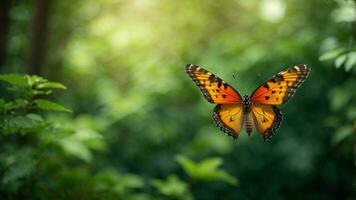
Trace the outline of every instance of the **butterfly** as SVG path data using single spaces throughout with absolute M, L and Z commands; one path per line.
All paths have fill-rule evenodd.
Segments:
M 185 71 L 200 89 L 203 95 L 208 102 L 216 105 L 213 111 L 212 117 L 215 124 L 220 130 L 237 139 L 243 126 L 246 126 L 246 132 L 250 135 L 254 128 L 261 134 L 264 141 L 270 139 L 279 128 L 282 120 L 282 112 L 276 107 L 288 102 L 293 96 L 298 88 L 306 79 L 310 71 L 310 67 L 304 64 L 292 67 L 275 75 L 270 79 L 261 84 L 250 96 L 246 95 L 242 96 L 231 86 L 223 80 L 212 73 L 202 68 L 192 64 L 185 65 Z

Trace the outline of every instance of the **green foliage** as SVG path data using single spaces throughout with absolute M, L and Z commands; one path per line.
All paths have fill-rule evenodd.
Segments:
M 320 62 L 321 61 L 334 60 L 334 64 L 336 68 L 339 68 L 344 65 L 345 71 L 350 71 L 355 65 L 356 67 L 356 51 L 355 49 L 349 50 L 347 50 L 343 48 L 337 48 L 339 49 L 334 49 L 326 52 L 319 57 Z
M 356 5 L 355 1 L 349 0 L 338 0 L 339 7 L 333 11 L 332 15 L 333 19 L 337 22 L 346 22 L 351 23 L 356 21 L 356 11 L 355 9 Z
M 169 175 L 166 180 L 162 180 L 156 179 L 151 181 L 152 186 L 156 188 L 159 192 L 161 194 L 170 197 L 175 197 L 179 199 L 185 199 L 189 200 L 193 198 L 192 197 L 190 193 L 188 188 L 188 184 L 183 181 L 181 181 L 178 177 L 174 175 Z
M 199 181 L 223 181 L 230 184 L 235 185 L 238 183 L 237 179 L 232 176 L 225 171 L 218 168 L 222 165 L 223 161 L 221 158 L 208 158 L 198 163 L 196 163 L 188 158 L 182 155 L 177 155 L 176 158 L 177 162 L 181 165 L 185 172 L 193 179 Z
M 354 127 L 350 126 L 343 126 L 345 127 L 340 127 L 336 132 L 333 138 L 333 140 L 332 140 L 334 144 L 340 143 L 341 142 L 345 139 L 352 136 L 352 135 L 354 131 Z
M 34 157 L 34 148 L 24 147 L 19 149 L 10 149 L 13 151 L 5 151 L 0 155 L 1 161 L 1 171 L 5 172 L 1 180 L 1 185 L 3 190 L 7 190 L 11 192 L 15 192 L 21 188 L 24 179 L 29 179 L 36 169 L 36 160 Z
M 45 131 L 49 132 L 52 122 L 45 119 L 43 115 L 38 111 L 41 109 L 63 111 L 71 111 L 65 107 L 47 100 L 41 100 L 36 98 L 40 95 L 46 95 L 52 93 L 48 89 L 54 87 L 38 87 L 39 85 L 49 83 L 46 79 L 36 76 L 6 74 L 0 76 L 0 80 L 8 83 L 7 90 L 12 94 L 13 98 L 3 99 L 0 100 L 0 107 L 1 111 L 0 116 L 1 148 L 0 163 L 2 173 L 1 182 L 1 192 L 16 192 L 21 190 L 29 184 L 33 184 L 33 177 L 39 169 L 38 164 L 43 161 L 42 158 L 36 158 L 42 154 L 41 149 L 42 142 L 39 134 Z M 57 106 L 57 109 L 53 109 L 53 105 Z M 42 101 L 48 104 L 37 103 Z M 63 84 L 55 83 L 57 86 Z
M 0 75 L 0 80 L 5 81 L 9 83 L 25 87 L 29 86 L 28 79 L 27 80 L 26 76 L 22 76 L 14 74 L 8 74 L 4 75 Z
M 38 132 L 50 126 L 50 123 L 43 120 L 42 116 L 37 114 L 38 109 L 47 110 L 63 111 L 70 112 L 70 110 L 60 105 L 45 99 L 38 99 L 38 95 L 48 95 L 53 91 L 48 89 L 54 87 L 37 87 L 50 82 L 41 77 L 35 76 L 30 76 L 26 75 L 24 76 L 12 74 L 7 74 L 5 75 L 0 75 L 0 80 L 1 80 L 10 84 L 6 89 L 14 93 L 15 99 L 8 101 L 1 99 L 0 106 L 2 110 L 1 133 L 5 135 L 8 134 L 25 134 Z M 65 88 L 61 83 L 55 83 L 55 85 L 62 85 L 61 89 Z
M 50 101 L 43 99 L 37 99 L 33 101 L 35 102 L 34 103 L 37 107 L 37 108 L 45 110 L 62 111 L 67 112 L 71 112 L 70 110 L 60 105 Z
M 87 162 L 91 162 L 92 160 L 92 155 L 90 149 L 90 148 L 94 148 L 95 150 L 95 146 L 91 145 L 90 141 L 97 141 L 102 139 L 102 135 L 99 133 L 93 130 L 86 128 L 82 128 L 72 135 L 64 138 L 58 141 L 67 153 L 71 154 Z
M 319 58 L 320 61 L 334 60 L 334 64 L 336 68 L 341 68 L 339 67 L 344 66 L 346 72 L 350 71 L 354 67 L 356 66 L 356 50 L 355 45 L 349 42 L 349 41 L 344 42 L 342 41 L 338 41 L 339 45 L 331 45 L 333 47 L 326 47 L 328 50 L 322 54 Z M 355 2 L 351 0 L 339 0 L 338 3 L 338 8 L 334 10 L 332 16 L 333 20 L 337 23 L 344 23 L 352 25 L 356 21 L 356 17 Z M 340 45 L 347 42 L 347 45 Z M 352 38 L 347 38 L 350 39 Z
M 124 199 L 135 199 L 134 191 L 138 189 L 142 189 L 145 187 L 145 183 L 143 179 L 139 176 L 132 174 L 126 174 L 122 175 L 118 174 L 115 170 L 109 169 L 105 169 L 96 175 L 94 179 L 95 183 L 94 189 L 99 193 L 104 195 L 107 197 L 116 197 Z M 139 195 L 140 197 L 143 195 Z
M 350 123 L 353 125 L 339 125 L 337 121 L 336 124 L 330 126 L 341 126 L 336 129 L 331 142 L 335 145 L 346 142 L 347 140 L 349 144 L 353 140 L 356 132 L 355 121 L 356 117 L 353 113 L 355 109 L 355 104 L 354 99 L 356 98 L 355 93 L 349 91 L 353 91 L 354 84 L 356 83 L 354 79 L 350 79 L 341 86 L 335 86 L 331 88 L 329 93 L 330 99 L 330 106 L 333 112 L 337 112 L 341 110 L 346 110 L 352 114 L 344 113 L 343 119 L 348 123 Z M 334 47 L 322 54 L 319 58 L 320 61 L 324 61 L 333 60 L 336 68 L 344 67 L 345 71 L 351 74 L 351 77 L 353 73 L 351 70 L 356 68 L 356 49 L 353 43 L 353 39 L 351 35 L 346 35 L 347 40 L 343 42 L 345 36 L 336 39 L 338 45 L 334 45 Z M 356 20 L 356 12 L 355 7 L 356 5 L 354 1 L 347 0 L 343 1 L 337 1 L 338 7 L 333 11 L 332 16 L 333 20 L 337 23 L 343 23 L 352 26 Z

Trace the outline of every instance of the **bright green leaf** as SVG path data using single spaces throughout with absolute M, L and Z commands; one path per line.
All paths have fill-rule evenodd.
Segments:
M 43 110 L 52 110 L 57 111 L 70 112 L 72 111 L 68 109 L 63 106 L 53 102 L 46 100 L 42 99 L 38 99 L 33 102 L 37 105 L 37 107 Z
M 335 59 L 335 64 L 336 68 L 340 68 L 343 64 L 345 61 L 347 57 L 347 56 L 348 55 L 344 54 L 339 56 Z
M 11 74 L 3 74 L 5 75 L 0 75 L 0 80 L 13 84 L 15 84 L 21 86 L 28 86 L 28 84 L 27 80 L 23 75 Z
M 39 84 L 37 86 L 38 89 L 52 88 L 57 89 L 66 89 L 66 88 L 63 84 L 56 82 L 47 82 Z
M 81 142 L 71 138 L 72 137 L 67 137 L 69 138 L 62 139 L 60 142 L 61 145 L 64 150 L 68 153 L 86 162 L 91 162 L 92 160 L 92 155 L 88 147 L 81 143 Z
M 26 117 L 32 120 L 42 122 L 44 121 L 42 117 L 40 115 L 32 113 L 30 113 L 26 115 Z
M 83 141 L 88 140 L 92 140 L 101 139 L 104 137 L 101 134 L 94 130 L 87 128 L 80 128 L 73 137 L 74 137 L 79 140 Z
M 44 90 L 46 91 L 38 90 L 31 90 L 29 93 L 30 96 L 43 95 L 48 95 L 52 93 L 52 90 Z
M 225 171 L 218 168 L 222 165 L 223 161 L 221 158 L 209 158 L 204 160 L 199 163 L 195 163 L 191 160 L 184 156 L 180 155 L 179 155 L 175 157 L 177 161 L 182 167 L 188 175 L 192 178 L 196 180 L 207 181 L 223 181 L 233 185 L 237 185 L 238 183 L 237 179 L 229 174 Z
M 346 62 L 345 63 L 345 71 L 347 71 L 347 72 L 351 70 L 351 68 L 355 66 L 356 64 L 356 52 L 351 52 L 349 53 L 348 54 L 348 58 Z
M 111 186 L 115 192 L 119 194 L 123 194 L 127 192 L 128 190 L 136 188 L 142 188 L 146 185 L 145 184 L 141 177 L 138 176 L 133 174 L 126 174 L 118 177 L 118 181 L 115 185 L 111 185 Z
M 25 78 L 27 79 L 29 85 L 32 86 L 42 83 L 44 83 L 48 81 L 42 77 L 35 75 L 30 75 L 32 76 L 26 75 L 25 74 Z
M 336 48 L 338 49 L 334 49 L 326 52 L 322 54 L 319 58 L 320 61 L 324 61 L 332 59 L 334 59 L 345 51 L 345 49 L 343 48 Z
M 122 174 L 124 175 L 119 174 L 116 170 L 112 169 L 105 169 L 103 170 L 102 170 L 95 176 L 96 182 L 95 186 L 96 190 L 103 192 L 113 192 L 119 195 L 123 195 L 126 194 L 131 191 L 130 190 L 134 189 L 143 188 L 145 187 L 145 183 L 142 177 L 139 176 L 134 174 Z
M 335 22 L 352 22 L 356 21 L 356 12 L 355 5 L 354 1 L 341 1 L 339 2 L 340 6 L 339 8 L 333 11 L 332 16 Z
M 157 189 L 160 193 L 167 196 L 180 197 L 182 198 L 185 197 L 189 194 L 188 184 L 181 180 L 175 175 L 169 175 L 166 180 L 162 180 L 156 179 L 151 181 L 151 185 Z
M 190 159 L 189 159 L 186 157 L 182 155 L 177 155 L 175 158 L 176 160 L 182 167 L 189 176 L 194 176 L 196 168 L 196 164 Z
M 145 185 L 145 183 L 141 177 L 137 175 L 133 174 L 125 174 L 120 177 L 120 181 L 124 184 L 125 184 L 125 187 L 130 188 L 143 188 Z

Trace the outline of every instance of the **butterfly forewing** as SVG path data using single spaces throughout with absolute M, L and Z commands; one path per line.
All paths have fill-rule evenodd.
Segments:
M 309 73 L 310 69 L 307 65 L 302 64 L 297 66 L 292 67 L 285 71 L 283 71 L 274 76 L 269 80 L 265 82 L 252 93 L 251 98 L 252 102 L 263 104 L 274 105 L 280 105 L 285 103 L 289 101 L 289 99 L 293 96 L 297 89 L 304 81 Z
M 210 103 L 219 104 L 235 104 L 241 102 L 241 97 L 239 93 L 227 83 L 223 80 L 210 72 L 204 69 L 192 64 L 187 64 L 185 67 L 185 71 L 200 89 L 203 95 Z

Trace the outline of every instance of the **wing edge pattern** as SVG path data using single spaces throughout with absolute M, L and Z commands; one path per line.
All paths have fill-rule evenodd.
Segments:
M 213 111 L 212 118 L 215 125 L 223 132 L 235 139 L 237 139 L 239 135 L 239 133 L 236 133 L 233 129 L 228 126 L 222 121 L 220 117 L 219 112 L 221 108 L 221 104 L 217 104 L 219 105 L 216 105 Z
M 281 111 L 276 107 L 278 106 L 273 105 L 272 108 L 275 114 L 276 114 L 273 122 L 271 126 L 267 130 L 263 132 L 263 136 L 262 136 L 264 141 L 268 141 L 277 131 L 280 128 L 282 120 L 283 120 L 283 116 Z
M 231 86 L 222 79 L 209 71 L 196 65 L 192 64 L 186 64 L 185 67 L 185 71 L 193 81 L 199 88 L 202 94 L 206 99 L 209 102 L 213 104 L 217 104 L 214 100 L 209 92 L 199 81 L 194 73 L 194 71 L 200 71 L 209 75 L 212 79 L 218 83 L 218 87 L 224 86 L 225 89 L 229 87 L 229 89 L 230 87 L 237 96 L 236 101 L 237 102 L 233 102 L 227 103 L 225 104 L 239 103 L 242 99 L 241 95 Z M 232 97 L 233 97 L 233 94 L 226 92 L 226 94 Z

